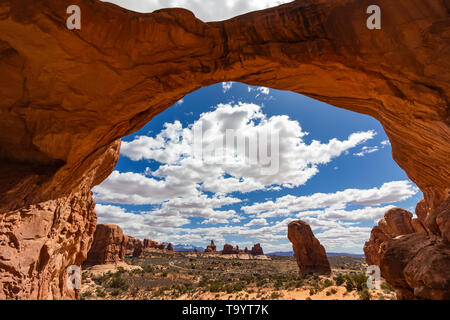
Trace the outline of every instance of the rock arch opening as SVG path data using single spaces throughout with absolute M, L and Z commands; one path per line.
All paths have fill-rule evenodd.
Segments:
M 449 12 L 444 0 L 430 6 L 423 0 L 378 1 L 384 13 L 382 30 L 375 31 L 366 29 L 365 7 L 357 0 L 335 1 L 304 0 L 214 23 L 203 23 L 186 10 L 170 9 L 148 14 L 129 12 L 111 4 L 82 0 L 78 1 L 84 16 L 81 30 L 74 32 L 65 29 L 66 9 L 70 1 L 31 1 L 7 1 L 2 4 L 0 22 L 0 93 L 3 98 L 0 102 L 0 136 L 1 166 L 0 187 L 1 237 L 1 298 L 61 298 L 70 296 L 64 284 L 66 265 L 79 264 L 84 260 L 91 243 L 96 221 L 91 188 L 101 183 L 112 171 L 119 155 L 120 138 L 140 128 L 157 114 L 189 93 L 204 86 L 224 81 L 234 81 L 297 92 L 338 107 L 370 115 L 381 122 L 391 142 L 394 159 L 424 193 L 423 210 L 431 246 L 440 252 L 447 248 L 449 239 L 448 187 L 449 175 L 448 159 L 450 139 L 448 115 L 449 70 L 446 37 Z M 423 283 L 425 275 L 402 278 L 406 271 L 402 269 L 397 276 L 401 284 L 416 293 L 416 284 Z M 38 264 L 41 251 L 51 258 Z M 415 257 L 412 253 L 402 266 Z M 431 289 L 421 286 L 418 293 Z

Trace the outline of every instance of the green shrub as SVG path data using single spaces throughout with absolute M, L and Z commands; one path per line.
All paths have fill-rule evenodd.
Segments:
M 338 286 L 342 285 L 345 281 L 345 279 L 343 275 L 342 274 L 338 274 L 334 279 L 336 283 L 337 287 Z
M 128 289 L 128 285 L 124 279 L 118 275 L 117 276 L 115 275 L 111 280 L 109 284 L 108 285 L 109 288 L 117 289 L 126 290 Z
M 333 282 L 331 280 L 327 279 L 325 279 L 324 283 L 324 287 L 326 288 L 332 286 L 333 284 Z
M 359 292 L 360 298 L 362 300 L 371 300 L 372 295 L 371 294 L 367 288 L 364 289 Z
M 121 289 L 119 288 L 114 289 L 111 293 L 111 297 L 112 296 L 116 297 L 117 296 L 121 293 Z
M 96 290 L 96 296 L 99 297 L 103 298 L 106 297 L 106 293 L 103 289 L 98 287 Z
M 280 293 L 276 292 L 272 292 L 271 297 L 273 299 L 277 299 L 281 296 Z
M 395 290 L 389 283 L 385 282 L 384 281 L 381 285 L 381 289 L 382 289 L 389 292 L 395 291 Z

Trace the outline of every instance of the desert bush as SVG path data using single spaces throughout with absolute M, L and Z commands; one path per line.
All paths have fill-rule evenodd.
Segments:
M 102 288 L 98 287 L 96 290 L 96 296 L 99 297 L 103 298 L 106 297 L 106 293 Z
M 108 287 L 111 288 L 116 289 L 127 290 L 129 286 L 125 280 L 119 275 L 114 275 L 111 280 L 108 284 Z
M 385 291 L 391 292 L 396 290 L 389 284 L 390 283 L 384 282 L 381 285 L 381 289 L 383 289 Z
M 345 281 L 345 278 L 344 277 L 340 272 L 334 279 L 337 286 L 338 286 L 342 285 Z
M 271 297 L 273 299 L 278 299 L 281 295 L 277 292 L 272 292 Z
M 326 288 L 332 286 L 333 284 L 333 282 L 329 279 L 325 279 L 324 283 L 324 287 Z
M 360 299 L 363 300 L 371 300 L 372 295 L 371 294 L 367 288 L 364 289 L 360 291 L 359 290 Z

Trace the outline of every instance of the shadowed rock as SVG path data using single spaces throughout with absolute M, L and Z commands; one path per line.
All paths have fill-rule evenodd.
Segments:
M 338 107 L 373 116 L 381 122 L 391 142 L 393 158 L 424 193 L 426 214 L 424 226 L 438 237 L 448 238 L 448 211 L 434 212 L 448 197 L 450 138 L 449 120 L 450 62 L 448 55 L 449 12 L 447 0 L 436 0 L 429 6 L 429 0 L 377 0 L 383 14 L 381 30 L 367 30 L 367 2 L 358 0 L 301 0 L 219 22 L 203 23 L 187 10 L 177 9 L 159 10 L 149 14 L 134 13 L 101 1 L 78 0 L 82 13 L 82 30 L 71 31 L 66 28 L 66 8 L 73 3 L 69 0 L 3 0 L 0 7 L 0 202 L 0 299 L 38 299 L 71 297 L 65 285 L 67 267 L 84 261 L 91 242 L 96 221 L 91 189 L 102 182 L 112 171 L 119 156 L 120 138 L 138 130 L 155 116 L 189 93 L 205 86 L 224 81 L 239 81 L 247 84 L 297 92 Z
M 87 259 L 82 266 L 89 266 L 123 262 L 126 250 L 127 238 L 123 233 L 122 229 L 119 226 L 110 224 L 101 224 L 97 225 L 92 246 L 88 253 Z
M 308 274 L 314 273 L 323 275 L 327 275 L 331 273 L 330 265 L 326 255 L 325 249 L 314 235 L 309 225 L 303 221 L 299 220 L 289 223 L 288 228 L 288 237 L 292 244 L 294 253 L 299 269 L 299 276 L 302 277 Z

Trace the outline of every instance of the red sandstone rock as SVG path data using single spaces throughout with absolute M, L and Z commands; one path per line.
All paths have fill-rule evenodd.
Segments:
M 139 239 L 135 238 L 131 236 L 125 236 L 127 237 L 126 248 L 126 253 L 132 254 L 137 246 L 143 247 L 142 241 Z
M 167 246 L 167 250 L 170 251 L 174 251 L 172 243 L 169 243 Z
M 133 258 L 138 258 L 142 256 L 143 254 L 144 247 L 143 242 L 140 241 L 135 244 L 135 246 L 132 255 Z
M 302 277 L 310 273 L 323 274 L 327 275 L 331 273 L 330 265 L 326 255 L 325 249 L 314 235 L 310 227 L 306 222 L 298 220 L 288 224 L 288 238 L 292 243 L 293 249 L 299 268 L 299 275 Z
M 252 248 L 250 252 L 253 255 L 264 255 L 263 250 L 260 244 L 258 243 L 256 244 L 252 247 Z M 246 247 L 246 251 L 248 251 L 247 249 Z
M 419 201 L 416 206 L 415 212 L 418 218 L 423 225 L 425 224 L 425 221 L 429 211 L 429 209 L 427 206 L 425 199 L 423 199 Z
M 224 254 L 239 254 L 239 250 L 237 246 L 237 248 L 235 248 L 233 246 L 229 244 L 225 244 L 221 253 Z
M 390 236 L 386 235 L 383 231 L 379 226 L 376 226 L 372 229 L 369 241 L 365 243 L 364 248 L 365 257 L 367 265 L 380 265 L 380 256 L 379 252 L 381 244 L 391 238 Z
M 211 241 L 210 245 L 207 246 L 205 250 L 206 253 L 215 253 L 216 251 L 216 245 L 214 244 L 214 240 L 211 240 Z
M 384 278 L 399 291 L 398 299 L 413 299 L 417 298 L 421 299 L 446 300 L 450 300 L 450 247 L 441 238 L 423 233 L 415 233 L 397 237 L 382 244 L 381 249 L 381 258 L 380 269 Z
M 383 230 L 384 233 L 391 237 L 395 237 L 401 235 L 412 233 L 415 233 L 411 222 L 412 218 L 412 213 L 406 210 L 399 208 L 394 208 L 389 210 L 385 214 L 384 218 L 378 222 L 379 227 Z
M 366 4 L 358 0 L 303 0 L 241 16 L 222 22 L 203 23 L 183 9 L 159 10 L 150 14 L 138 14 L 101 1 L 78 0 L 83 14 L 82 30 L 69 32 L 64 23 L 70 0 L 18 1 L 5 0 L 0 6 L 0 184 L 0 264 L 8 267 L 0 269 L 0 298 L 65 298 L 65 269 L 84 260 L 95 229 L 95 216 L 90 189 L 106 178 L 113 169 L 119 153 L 120 138 L 139 129 L 155 116 L 187 94 L 201 87 L 224 81 L 237 81 L 301 93 L 336 106 L 373 116 L 381 122 L 391 142 L 393 158 L 424 193 L 426 213 L 434 211 L 448 198 L 450 173 L 448 157 L 450 153 L 448 113 L 450 85 L 450 62 L 447 51 L 449 14 L 447 1 L 437 0 L 430 6 L 428 0 L 379 0 L 383 15 L 383 30 L 373 31 L 366 28 Z M 428 219 L 433 233 L 448 240 L 448 212 Z M 31 238 L 21 236 L 22 232 L 32 234 Z
M 441 237 L 450 245 L 450 198 L 445 201 L 437 208 L 431 211 L 427 216 L 425 220 L 425 225 L 430 232 Z
M 157 242 L 150 239 L 144 239 L 143 244 L 143 248 L 145 249 L 154 248 L 158 248 L 158 244 Z
M 370 238 L 364 245 L 364 249 L 367 265 L 380 265 L 380 247 L 383 242 L 401 235 L 417 232 L 416 229 L 420 230 L 421 225 L 419 221 L 413 221 L 412 216 L 410 212 L 400 208 L 394 208 L 386 211 L 384 218 L 379 221 L 377 226 L 375 226 L 372 230 Z
M 83 265 L 85 266 L 89 266 L 113 263 L 123 262 L 126 249 L 127 237 L 124 235 L 122 230 L 119 226 L 110 224 L 100 224 L 97 225 L 92 246 L 88 253 L 87 258 Z
M 419 219 L 411 219 L 412 214 L 400 209 L 392 209 L 386 212 L 385 219 L 380 220 L 379 225 L 373 228 L 370 240 L 365 244 L 364 249 L 367 264 L 379 265 L 383 276 L 397 291 L 398 300 L 421 299 L 450 299 L 450 246 L 447 239 L 449 210 L 449 201 L 445 201 L 440 207 L 427 213 L 423 206 L 423 202 L 418 204 L 416 210 L 421 218 L 425 220 L 426 228 Z

